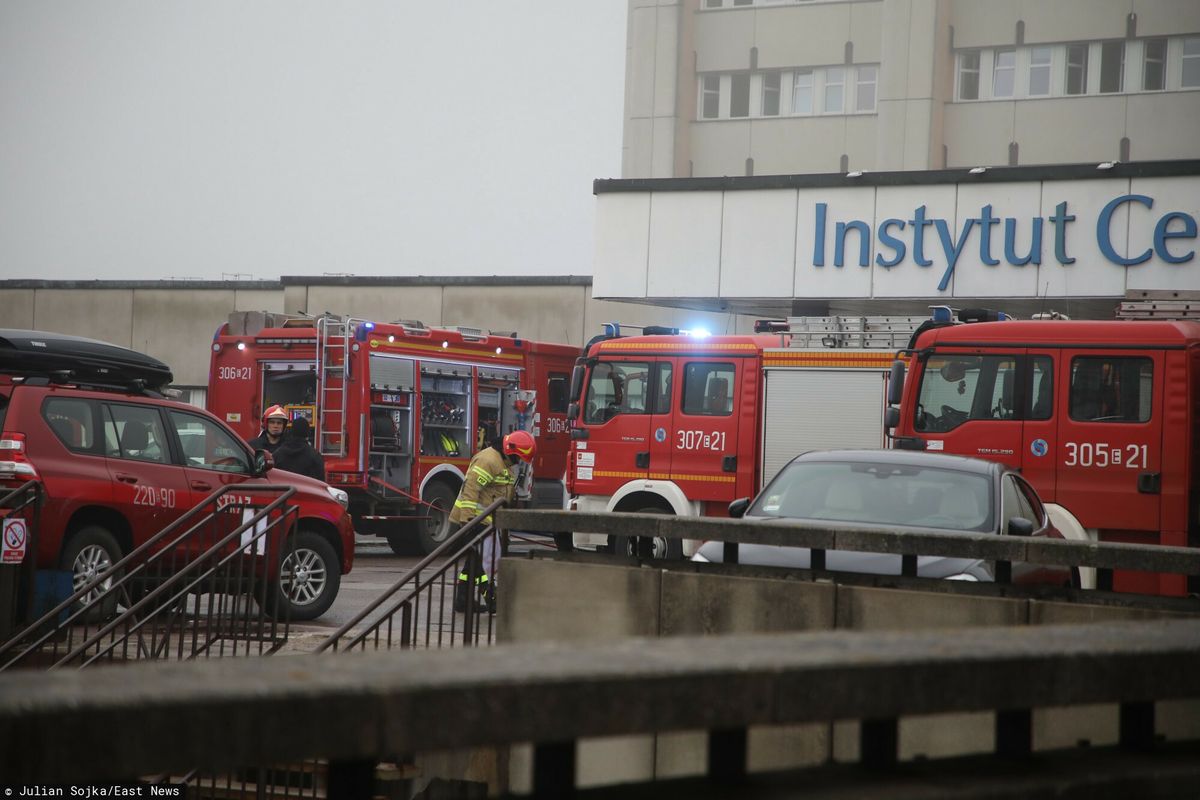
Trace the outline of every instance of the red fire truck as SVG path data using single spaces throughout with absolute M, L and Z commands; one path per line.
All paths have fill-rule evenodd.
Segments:
M 207 407 L 247 439 L 260 434 L 263 409 L 281 404 L 293 419 L 303 416 L 313 424 L 316 448 L 324 455 L 328 483 L 348 492 L 357 533 L 384 536 L 398 553 L 416 544 L 429 553 L 449 534 L 448 511 L 457 496 L 469 458 L 495 436 L 521 428 L 533 432 L 539 449 L 531 471 L 518 480 L 518 494 L 535 507 L 562 508 L 569 435 L 566 414 L 569 375 L 580 349 L 466 328 L 429 328 L 418 322 L 380 323 L 328 315 L 313 319 L 253 312 L 235 314 L 219 328 L 213 340 Z
M 780 323 L 759 323 L 756 335 L 703 336 L 673 329 L 645 328 L 639 336 L 621 336 L 617 325 L 593 342 L 573 375 L 569 416 L 575 423 L 568 477 L 571 507 L 583 511 L 636 511 L 698 516 L 726 516 L 729 501 L 752 495 L 793 457 L 804 450 L 837 447 L 877 448 L 886 445 L 882 425 L 889 372 L 897 350 L 903 347 L 924 317 L 796 317 Z M 629 540 L 576 533 L 575 545 L 628 552 Z M 687 556 L 696 544 L 662 540 L 653 543 L 654 556 Z
M 934 324 L 916 336 L 908 349 L 910 372 L 905 382 L 903 363 L 896 366 L 895 393 L 886 423 L 895 429 L 895 445 L 998 460 L 1020 470 L 1046 502 L 1056 526 L 1069 538 L 1200 547 L 1200 321 L 1153 319 L 1120 319 L 1103 321 L 1041 320 L 963 325 Z M 1179 596 L 1189 588 L 1184 576 L 1116 572 L 1112 589 Z M 1126 303 L 1126 316 L 1138 314 L 1137 304 Z

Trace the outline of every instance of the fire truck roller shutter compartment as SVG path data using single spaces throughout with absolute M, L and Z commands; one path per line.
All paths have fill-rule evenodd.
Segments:
M 786 464 L 799 453 L 815 449 L 880 448 L 885 446 L 881 424 L 884 375 L 874 369 L 857 372 L 851 370 L 771 369 L 765 375 L 764 429 L 762 481 L 764 485 Z

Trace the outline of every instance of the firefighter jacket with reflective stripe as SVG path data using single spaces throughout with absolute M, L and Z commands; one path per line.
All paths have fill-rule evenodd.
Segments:
M 476 454 L 472 459 L 466 473 L 464 483 L 450 515 L 450 522 L 460 525 L 472 519 L 498 499 L 512 500 L 515 487 L 515 476 L 509 469 L 501 453 L 492 447 L 488 447 Z M 489 524 L 493 521 L 490 516 L 484 521 Z

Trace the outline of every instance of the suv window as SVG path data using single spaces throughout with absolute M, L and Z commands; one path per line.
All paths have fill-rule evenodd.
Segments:
M 44 418 L 55 435 L 68 449 L 78 452 L 89 452 L 94 450 L 96 427 L 94 419 L 92 402 L 77 398 L 51 398 L 44 404 L 42 412 Z
M 105 404 L 105 454 L 110 457 L 149 462 L 168 463 L 170 458 L 160 414 L 157 407 Z
M 231 434 L 210 420 L 187 413 L 171 410 L 169 414 L 170 421 L 178 436 L 187 466 L 250 475 L 251 467 L 246 451 Z
M 1017 518 L 1023 518 L 1033 523 L 1035 528 L 1041 527 L 1040 515 L 1035 510 L 1029 499 L 1023 491 L 1016 478 L 1012 475 L 1004 475 L 1002 489 L 1002 531 L 1006 532 L 1008 519 Z

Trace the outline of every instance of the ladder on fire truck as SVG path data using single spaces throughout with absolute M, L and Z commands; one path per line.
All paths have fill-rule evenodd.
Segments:
M 345 456 L 347 437 L 347 399 L 346 382 L 354 320 L 326 314 L 317 320 L 317 393 L 316 436 L 317 448 L 322 455 Z
M 1158 291 L 1127 292 L 1126 300 L 1120 303 L 1116 315 L 1118 319 L 1190 320 L 1200 320 L 1200 292 Z

